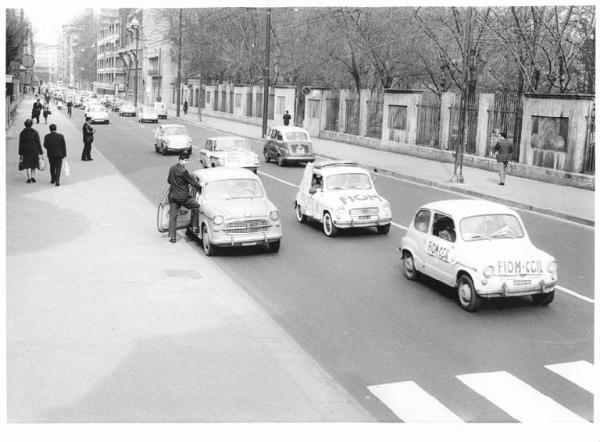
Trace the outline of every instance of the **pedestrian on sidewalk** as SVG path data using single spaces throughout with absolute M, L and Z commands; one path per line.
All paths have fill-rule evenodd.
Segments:
M 43 145 L 46 149 L 50 165 L 51 182 L 50 183 L 60 187 L 60 178 L 63 159 L 67 156 L 66 151 L 66 143 L 63 135 L 56 132 L 57 128 L 55 124 L 49 124 L 50 133 L 45 136 Z
M 19 141 L 19 150 L 18 152 L 24 168 L 27 174 L 27 183 L 35 183 L 35 170 L 39 168 L 39 159 L 43 152 L 38 132 L 32 128 L 33 122 L 32 118 L 25 121 L 25 127 L 20 134 Z
M 48 124 L 47 123 L 48 114 L 49 116 L 51 113 L 50 109 L 48 104 L 44 104 L 43 106 L 43 110 L 44 124 Z
M 88 116 L 85 118 L 85 122 L 82 128 L 83 136 L 83 141 L 84 145 L 81 160 L 84 161 L 90 161 L 94 159 L 91 156 L 92 142 L 94 141 L 94 137 L 95 129 L 90 125 L 91 117 Z
M 170 185 L 169 196 L 169 205 L 170 209 L 169 216 L 169 235 L 171 244 L 176 242 L 176 227 L 178 215 L 181 205 L 191 210 L 191 219 L 192 231 L 197 234 L 199 231 L 199 204 L 191 195 L 189 191 L 189 186 L 192 186 L 201 191 L 201 186 L 189 173 L 185 166 L 189 161 L 189 154 L 186 152 L 180 152 L 178 163 L 174 165 L 170 168 L 167 181 Z
M 36 119 L 37 124 L 39 124 L 39 119 L 41 111 L 43 107 L 42 103 L 41 103 L 39 97 L 36 102 L 34 102 L 32 109 L 32 119 Z
M 494 147 L 494 151 L 498 162 L 499 178 L 500 178 L 499 185 L 505 185 L 505 178 L 507 166 L 513 152 L 513 143 L 507 140 L 507 134 L 505 131 L 500 133 L 500 138 Z
M 292 117 L 291 116 L 288 110 L 286 110 L 285 113 L 282 118 L 283 118 L 283 122 L 284 126 L 289 126 L 290 121 Z
M 188 105 L 187 100 L 184 100 L 183 105 L 183 109 L 184 115 L 187 115 Z
M 71 99 L 69 99 L 66 105 L 67 107 L 68 114 L 71 119 L 72 114 L 72 110 L 73 104 Z

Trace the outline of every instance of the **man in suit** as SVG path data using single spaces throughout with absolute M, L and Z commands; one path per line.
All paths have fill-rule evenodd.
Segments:
M 83 148 L 81 160 L 84 161 L 89 161 L 93 160 L 91 157 L 92 141 L 93 143 L 95 129 L 90 125 L 91 117 L 88 116 L 85 118 L 85 122 L 82 128 L 84 148 Z
M 179 156 L 179 162 L 170 168 L 167 181 L 170 185 L 169 200 L 170 206 L 169 231 L 170 243 L 176 243 L 176 230 L 177 218 L 181 205 L 191 210 L 191 219 L 192 231 L 197 234 L 199 231 L 199 205 L 195 198 L 190 195 L 189 186 L 192 186 L 201 191 L 201 186 L 189 173 L 185 166 L 189 161 L 189 154 L 186 152 L 181 152 Z
M 37 124 L 39 124 L 39 119 L 43 106 L 39 98 L 38 98 L 36 102 L 34 102 L 32 110 L 32 120 L 36 119 Z
M 503 131 L 500 135 L 500 139 L 494 147 L 494 151 L 497 156 L 498 165 L 499 169 L 499 185 L 505 185 L 505 178 L 507 166 L 513 152 L 513 143 L 507 140 L 507 133 Z
M 56 132 L 57 128 L 55 124 L 49 124 L 50 133 L 45 136 L 43 145 L 46 149 L 50 165 L 51 183 L 57 186 L 60 186 L 60 178 L 63 158 L 67 157 L 65 140 L 63 135 Z

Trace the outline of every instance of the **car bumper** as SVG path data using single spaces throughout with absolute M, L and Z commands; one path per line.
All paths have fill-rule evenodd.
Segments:
M 315 159 L 315 155 L 311 154 L 310 155 L 306 154 L 308 155 L 294 155 L 284 156 L 282 157 L 284 161 L 289 162 L 307 162 L 314 161 Z
M 282 238 L 281 230 L 273 229 L 265 232 L 245 233 L 238 233 L 230 234 L 222 231 L 214 232 L 211 238 L 211 244 L 224 247 L 249 246 L 261 244 L 265 244 L 276 241 Z
M 527 276 L 523 278 L 502 279 L 494 278 L 487 280 L 487 284 L 482 284 L 485 278 L 477 282 L 476 287 L 477 293 L 482 297 L 510 297 L 523 296 L 544 293 L 548 293 L 556 289 L 557 280 L 553 280 L 550 276 L 543 277 L 537 276 Z
M 190 144 L 189 146 L 175 147 L 169 146 L 165 146 L 164 149 L 167 152 L 178 152 L 190 150 L 192 149 L 192 146 Z
M 109 119 L 107 118 L 92 118 L 91 121 L 93 123 L 101 123 L 99 122 L 105 123 L 109 123 Z
M 385 225 L 390 224 L 392 219 L 390 218 L 380 218 L 377 216 L 370 216 L 369 219 L 361 219 L 357 217 L 353 217 L 352 219 L 333 220 L 335 227 L 342 228 L 367 227 L 373 227 Z

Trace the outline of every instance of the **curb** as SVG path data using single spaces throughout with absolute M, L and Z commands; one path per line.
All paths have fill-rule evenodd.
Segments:
M 471 190 L 458 188 L 434 181 L 424 179 L 410 175 L 405 174 L 368 165 L 363 165 L 366 169 L 382 174 L 429 186 L 443 190 L 447 190 L 478 198 L 492 201 L 516 208 L 555 217 L 586 226 L 595 228 L 595 221 L 556 211 L 513 201 L 508 199 L 493 196 L 483 193 Z M 190 121 L 196 125 L 200 126 L 226 134 L 240 136 L 238 133 L 215 128 L 200 122 Z M 323 158 L 334 160 L 341 160 L 339 158 L 318 153 L 317 155 Z M 243 136 L 256 141 L 264 141 L 263 138 Z M 185 121 L 189 121 L 178 117 L 173 117 Z

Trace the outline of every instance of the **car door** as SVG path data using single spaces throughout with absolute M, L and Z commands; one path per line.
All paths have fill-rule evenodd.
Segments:
M 409 230 L 410 235 L 412 236 L 415 244 L 415 252 L 413 256 L 416 269 L 424 273 L 428 273 L 429 270 L 427 266 L 426 251 L 427 242 L 430 234 L 431 212 L 429 209 L 421 209 L 416 214 L 413 221 L 413 228 Z
M 452 235 L 447 232 L 456 231 L 454 221 L 452 217 L 446 214 L 434 211 L 430 230 L 427 241 L 425 253 L 426 265 L 428 269 L 427 273 L 431 276 L 447 284 L 453 284 L 453 278 L 451 277 L 453 265 L 453 258 L 456 245 L 456 234 Z

